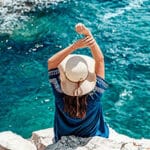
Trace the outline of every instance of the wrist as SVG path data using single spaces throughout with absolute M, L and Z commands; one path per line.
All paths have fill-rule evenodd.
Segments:
M 89 30 L 85 30 L 85 32 L 84 30 L 82 34 L 86 36 L 91 36 L 92 38 L 92 34 Z
M 69 47 L 71 51 L 77 50 L 76 49 L 75 43 L 74 43 L 69 46 Z
M 95 40 L 95 38 L 93 42 L 90 46 L 91 49 L 96 47 L 94 46 L 97 46 L 97 44 Z

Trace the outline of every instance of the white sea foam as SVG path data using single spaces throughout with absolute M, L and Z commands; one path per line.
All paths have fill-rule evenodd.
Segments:
M 7 33 L 11 34 L 14 28 L 18 26 L 22 25 L 21 22 L 27 20 L 28 20 L 28 16 L 24 14 L 27 13 L 31 11 L 36 11 L 36 7 L 37 8 L 41 10 L 44 8 L 49 8 L 51 4 L 53 4 L 57 5 L 60 2 L 65 0 L 0 0 L 0 34 L 3 33 Z
M 115 103 L 115 106 L 117 107 L 120 106 L 118 107 L 124 106 L 124 103 L 125 105 L 128 101 L 133 99 L 132 91 L 126 89 L 122 91 L 119 96 L 119 100 Z
M 141 7 L 141 6 L 144 2 L 144 0 L 131 0 L 128 5 L 123 8 L 119 8 L 113 13 L 106 13 L 103 18 L 104 20 L 108 20 L 108 19 L 116 17 L 122 15 L 124 12 L 129 11 L 133 9 Z

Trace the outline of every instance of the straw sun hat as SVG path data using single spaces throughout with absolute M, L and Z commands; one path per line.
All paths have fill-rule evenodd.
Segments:
M 67 95 L 74 96 L 81 96 L 86 94 L 93 90 L 95 86 L 96 82 L 95 66 L 95 62 L 93 58 L 84 55 L 70 54 L 62 61 L 58 67 L 60 72 L 61 88 L 63 92 Z

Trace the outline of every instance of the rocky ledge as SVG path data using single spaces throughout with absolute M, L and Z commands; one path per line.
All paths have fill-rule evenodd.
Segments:
M 124 135 L 119 134 L 110 128 L 110 135 L 109 139 L 108 139 L 103 138 L 95 136 L 97 137 L 84 138 L 72 136 L 65 136 L 61 138 L 61 140 L 56 143 L 53 143 L 53 136 L 54 138 L 53 132 L 53 128 L 48 128 L 50 129 L 39 130 L 41 131 L 36 131 L 32 133 L 32 137 L 29 139 L 25 139 L 18 135 L 10 131 L 2 132 L 0 134 L 0 150 L 150 150 L 150 140 L 148 139 L 138 139 L 140 140 L 130 138 Z

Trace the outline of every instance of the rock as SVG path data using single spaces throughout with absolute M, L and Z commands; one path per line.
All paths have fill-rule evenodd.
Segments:
M 109 128 L 110 132 L 109 139 L 111 139 L 117 142 L 119 141 L 120 142 L 131 142 L 132 140 L 132 143 L 135 139 L 129 137 L 125 135 L 117 133 L 116 131 L 111 128 Z
M 136 140 L 134 144 L 138 145 L 136 144 L 141 145 L 143 146 L 144 145 L 145 150 L 150 150 L 150 140 L 148 139 L 138 139 L 140 140 Z
M 108 139 L 96 136 L 94 137 L 88 138 L 84 138 L 72 136 L 64 136 L 56 143 L 54 143 L 48 146 L 47 147 L 45 150 L 82 150 L 150 150 L 150 140 L 142 139 L 143 140 L 138 140 L 128 137 L 124 135 L 119 134 L 112 129 L 110 127 L 110 138 Z
M 56 143 L 48 146 L 45 150 L 60 150 L 58 149 L 65 150 L 111 150 L 111 149 L 115 150 L 119 150 L 121 146 L 121 143 L 118 143 L 109 139 L 107 139 L 100 137 L 97 136 L 89 138 L 84 138 L 72 136 L 67 136 L 69 137 L 62 137 L 61 140 L 60 140 Z M 73 141 L 77 141 L 77 143 L 75 142 Z
M 45 150 L 45 148 L 49 145 L 53 143 L 53 139 L 54 135 L 53 132 L 53 128 L 48 128 L 50 129 L 47 129 L 36 131 L 32 133 L 31 141 L 36 145 L 37 149 L 38 150 Z
M 3 0 L 0 0 L 0 6 L 4 5 L 3 4 Z
M 0 150 L 150 150 L 150 140 L 148 139 L 135 139 L 119 134 L 112 129 L 110 129 L 110 136 L 108 139 L 96 136 L 94 137 L 84 138 L 73 136 L 63 136 L 57 143 L 53 143 L 53 139 L 54 135 L 53 132 L 53 128 L 48 128 L 50 129 L 46 129 L 38 131 L 33 132 L 30 141 L 23 139 L 22 137 L 15 134 L 9 131 L 10 132 L 4 132 L 0 133 Z M 35 145 L 32 144 L 34 143 Z
M 22 138 L 22 137 L 16 134 L 11 132 L 12 131 L 7 131 L 5 132 L 1 132 L 0 135 L 0 150 L 36 150 L 36 148 L 34 144 L 27 140 Z

